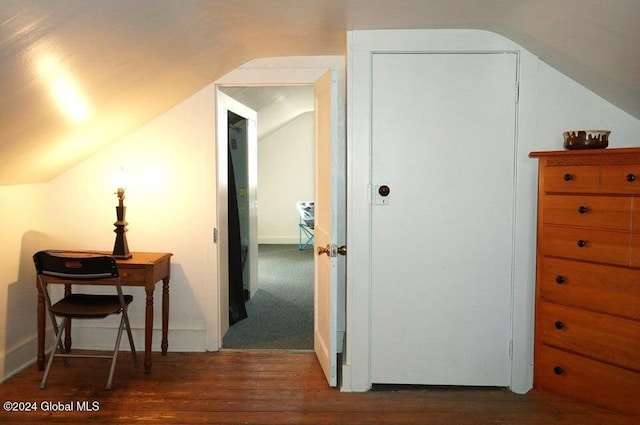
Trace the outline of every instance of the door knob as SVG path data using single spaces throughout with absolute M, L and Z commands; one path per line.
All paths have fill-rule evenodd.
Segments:
M 335 245 L 331 245 L 327 244 L 325 247 L 318 247 L 317 250 L 317 255 L 321 255 L 325 254 L 330 257 L 336 257 L 338 254 L 344 256 L 347 254 L 347 249 L 346 245 L 345 245 L 338 247 Z
M 378 188 L 378 192 L 380 196 L 385 197 L 389 195 L 390 191 L 390 190 L 389 186 L 385 185 L 383 185 Z
M 331 256 L 331 247 L 328 243 L 325 247 L 318 247 L 317 250 L 317 254 L 320 255 L 326 254 L 327 256 Z

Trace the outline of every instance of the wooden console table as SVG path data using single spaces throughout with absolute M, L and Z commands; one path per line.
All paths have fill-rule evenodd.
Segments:
M 152 347 L 154 291 L 157 282 L 162 281 L 162 336 L 161 345 L 162 355 L 166 355 L 168 347 L 169 290 L 170 272 L 170 261 L 171 253 L 154 253 L 134 252 L 130 259 L 116 259 L 120 275 L 122 286 L 141 286 L 145 288 L 146 296 L 145 333 L 145 347 L 144 366 L 146 375 L 150 373 L 152 364 L 151 352 Z M 37 322 L 38 344 L 37 362 L 39 370 L 44 370 L 45 360 L 45 352 L 46 315 L 44 297 L 38 284 L 38 293 Z M 67 351 L 71 349 L 70 320 L 65 331 L 65 339 L 64 344 Z M 65 284 L 65 296 L 71 293 L 71 285 L 63 280 L 49 282 Z

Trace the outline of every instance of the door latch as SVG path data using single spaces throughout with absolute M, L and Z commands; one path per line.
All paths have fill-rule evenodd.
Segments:
M 341 246 L 339 247 L 336 245 L 330 245 L 328 244 L 324 247 L 318 247 L 317 250 L 317 255 L 321 255 L 325 254 L 330 257 L 335 257 L 338 255 L 346 256 L 347 252 L 347 248 L 346 245 Z

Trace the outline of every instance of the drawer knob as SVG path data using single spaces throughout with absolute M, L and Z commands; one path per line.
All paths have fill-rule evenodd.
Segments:
M 564 328 L 564 323 L 561 321 L 559 320 L 555 322 L 555 325 L 554 323 L 556 329 L 560 330 Z
M 572 174 L 568 173 L 566 173 L 563 177 L 565 181 L 569 181 L 572 180 L 573 177 Z
M 563 372 L 563 368 L 559 366 L 555 366 L 553 370 L 556 375 L 561 375 Z
M 629 182 L 634 182 L 636 178 L 636 176 L 634 174 L 630 173 L 628 175 L 627 173 L 626 180 Z
M 577 246 L 581 248 L 585 247 L 587 243 L 586 242 L 585 240 L 578 240 L 577 242 Z
M 555 279 L 556 283 L 559 284 L 564 284 L 565 282 L 565 277 L 561 275 L 557 275 Z
M 588 211 L 587 207 L 581 205 L 580 207 L 579 205 L 578 211 L 580 214 L 584 214 L 588 212 Z

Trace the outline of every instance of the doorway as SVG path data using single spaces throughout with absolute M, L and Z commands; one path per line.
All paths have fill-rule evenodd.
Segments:
M 323 239 L 323 261 L 318 261 L 320 255 L 314 255 L 314 349 L 330 385 L 336 387 L 339 355 L 344 337 L 345 319 L 345 260 L 341 253 L 340 260 L 330 253 L 346 252 L 344 245 L 346 241 L 345 223 L 346 211 L 345 195 L 346 169 L 345 141 L 346 129 L 346 86 L 344 56 L 324 56 L 320 57 L 285 57 L 254 60 L 231 72 L 216 82 L 217 111 L 216 122 L 225 124 L 216 126 L 217 168 L 217 199 L 224 201 L 217 203 L 216 223 L 220 230 L 226 229 L 226 143 L 226 115 L 220 114 L 224 107 L 220 99 L 231 97 L 221 92 L 220 87 L 289 86 L 313 86 L 314 98 L 314 130 L 315 150 L 322 144 L 323 160 L 316 155 L 316 162 L 322 163 L 328 175 L 320 177 L 314 174 L 315 193 L 320 187 L 332 202 L 315 205 L 316 233 L 328 236 Z M 223 347 L 223 337 L 228 329 L 228 295 L 227 244 L 224 231 L 219 231 L 217 247 L 217 283 L 218 300 L 217 319 L 210 315 L 207 322 L 211 337 L 217 329 L 217 338 L 208 340 L 214 350 Z M 280 184 L 290 183 L 291 176 L 287 176 Z M 321 216 L 328 220 L 318 221 Z M 319 172 L 315 163 L 314 172 Z M 319 244 L 317 236 L 314 241 Z
M 312 86 L 296 85 L 292 86 L 221 86 L 222 92 L 257 112 L 257 221 L 258 248 L 257 257 L 257 276 L 252 276 L 253 288 L 244 285 L 244 298 L 247 315 L 238 320 L 230 320 L 230 328 L 223 337 L 222 349 L 313 349 L 313 245 L 299 250 L 299 219 L 296 203 L 300 201 L 312 201 L 314 194 L 314 103 Z M 242 176 L 246 174 L 246 151 L 242 145 L 244 121 L 235 114 L 228 116 L 230 165 L 235 170 L 237 199 L 229 203 L 229 226 L 231 226 L 231 209 L 237 204 L 241 240 L 249 223 L 243 216 L 247 208 Z M 247 280 L 247 269 L 243 268 L 243 279 Z M 229 182 L 229 200 L 232 196 L 230 177 Z M 232 285 L 232 271 L 230 263 L 229 278 Z M 233 248 L 230 235 L 229 248 Z M 239 307 L 230 306 L 232 312 Z M 233 299 L 230 286 L 230 301 Z

